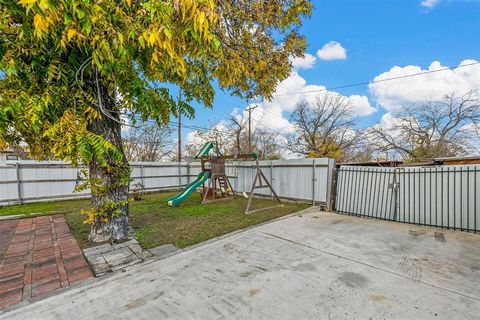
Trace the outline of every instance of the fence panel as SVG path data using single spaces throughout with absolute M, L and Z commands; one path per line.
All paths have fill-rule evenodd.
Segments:
M 74 188 L 79 182 L 79 171 L 86 168 L 72 168 L 66 163 L 55 161 L 38 162 L 34 161 L 7 161 L 0 164 L 0 205 L 74 198 L 90 197 L 89 189 L 79 193 L 73 193 Z M 331 194 L 331 184 L 334 167 L 334 159 L 309 159 L 260 161 L 261 169 L 272 184 L 279 196 L 291 199 L 328 204 Z M 140 182 L 146 191 L 152 191 L 181 188 L 194 180 L 201 171 L 201 166 L 199 162 L 132 162 L 131 187 Z M 254 161 L 232 161 L 226 163 L 226 172 L 236 192 L 250 192 L 256 168 Z M 265 189 L 256 189 L 259 195 L 270 196 L 270 191 Z
M 447 228 L 478 233 L 480 229 L 480 207 L 479 203 L 480 191 L 480 165 L 457 165 L 455 166 L 420 167 L 388 168 L 362 167 L 340 167 L 337 172 L 337 186 L 335 208 L 337 212 L 414 224 Z
M 398 202 L 399 212 L 399 221 L 415 223 L 420 225 L 435 226 L 474 232 L 478 232 L 480 228 L 478 221 L 480 214 L 478 203 L 480 188 L 479 165 L 463 165 L 459 166 L 450 166 L 415 168 L 397 168 L 399 198 Z
M 353 167 L 340 167 L 337 172 L 337 180 L 336 201 L 335 208 L 337 212 L 354 215 L 384 219 L 389 220 L 395 220 L 395 196 L 394 192 L 395 170 L 390 168 L 362 167 Z

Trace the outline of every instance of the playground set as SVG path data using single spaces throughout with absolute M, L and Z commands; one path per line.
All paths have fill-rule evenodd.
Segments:
M 260 167 L 257 154 L 256 153 L 231 155 L 221 155 L 220 152 L 213 142 L 207 142 L 195 156 L 195 159 L 200 159 L 201 163 L 201 172 L 194 181 L 190 183 L 176 195 L 167 200 L 168 205 L 174 207 L 185 201 L 192 193 L 202 186 L 201 192 L 202 194 L 202 204 L 208 203 L 214 201 L 228 200 L 233 198 L 235 193 L 233 188 L 226 173 L 225 160 L 242 161 L 255 161 L 256 165 L 256 173 L 248 199 L 247 207 L 244 213 L 249 214 L 277 207 L 282 205 L 281 201 L 268 180 L 265 176 Z M 255 190 L 268 187 L 279 204 L 277 205 L 250 211 L 251 204 Z

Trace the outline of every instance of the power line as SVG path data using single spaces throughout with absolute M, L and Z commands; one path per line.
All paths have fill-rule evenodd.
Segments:
M 326 91 L 357 86 L 383 82 L 413 77 L 428 74 L 446 71 L 447 70 L 456 70 L 454 69 L 480 64 L 480 61 L 471 63 L 460 65 L 453 67 L 447 67 L 440 69 L 421 72 L 416 73 L 412 74 L 389 78 L 364 82 L 349 84 L 321 89 L 312 90 L 294 93 L 284 94 L 277 94 L 274 96 L 279 96 L 294 95 L 310 93 Z M 262 107 L 262 111 L 280 120 L 281 119 L 285 119 L 280 115 L 275 114 L 266 109 L 267 108 Z M 283 127 L 278 129 L 277 133 L 281 130 L 287 127 Z M 278 103 L 279 102 L 272 97 L 272 100 Z
M 396 80 L 401 79 L 409 78 L 413 77 L 456 69 L 470 66 L 480 64 L 480 61 L 471 63 L 460 65 L 453 67 L 447 67 L 435 70 L 431 70 L 407 75 L 400 76 L 377 80 L 367 81 L 356 83 L 348 84 L 320 89 L 304 91 L 300 92 L 284 94 L 277 94 L 274 96 L 284 96 L 295 95 L 319 92 L 327 91 L 358 86 L 366 85 L 370 84 Z M 170 121 L 169 126 L 173 125 L 188 129 L 195 130 L 203 132 L 208 132 L 214 130 L 219 133 L 230 134 L 232 132 L 217 129 L 213 128 L 208 128 L 192 125 L 184 125 L 174 121 Z M 284 119 L 281 115 L 277 115 L 262 107 L 262 112 L 270 115 L 278 119 Z M 274 132 L 279 133 L 282 128 L 275 130 L 267 128 L 269 132 Z M 239 102 L 243 103 L 245 102 L 236 97 L 230 96 Z M 258 124 L 261 122 L 253 118 L 252 120 Z M 278 103 L 280 103 L 273 98 L 271 99 Z
M 423 75 L 451 70 L 470 66 L 480 64 L 480 62 L 475 62 L 467 64 L 460 65 L 453 67 L 446 67 L 441 69 L 425 71 L 412 74 L 377 80 L 368 81 L 350 84 L 343 85 L 321 89 L 312 90 L 300 92 L 284 94 L 276 94 L 276 96 L 285 96 L 302 94 L 320 92 L 352 87 L 359 86 L 368 85 L 373 83 L 377 83 L 407 78 Z

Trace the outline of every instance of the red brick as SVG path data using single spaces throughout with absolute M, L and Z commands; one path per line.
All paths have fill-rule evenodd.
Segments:
M 0 308 L 3 308 L 14 305 L 22 301 L 22 290 L 16 289 L 18 290 L 15 290 L 3 293 L 0 293 Z
M 3 253 L 3 258 L 0 262 L 0 307 L 9 306 L 39 295 L 52 292 L 62 287 L 66 287 L 72 282 L 80 281 L 93 276 L 76 241 L 71 233 L 63 215 L 48 216 L 29 219 L 0 222 L 0 257 Z
M 42 243 L 36 244 L 34 245 L 34 249 L 37 250 L 52 249 L 53 247 L 53 242 L 45 242 L 47 243 Z
M 68 279 L 70 283 L 78 282 L 79 281 L 84 280 L 93 276 L 91 270 L 87 267 L 78 271 L 73 274 L 68 276 Z
M 61 288 L 60 282 L 59 280 L 55 280 L 50 282 L 39 285 L 33 285 L 32 292 L 32 297 L 38 296 L 44 294 L 50 293 L 55 291 L 56 290 Z
M 19 277 L 4 281 L 3 280 L 0 284 L 0 292 L 8 292 L 12 290 L 23 288 L 23 282 L 22 275 L 19 275 Z
M 32 279 L 34 283 L 39 281 L 42 280 L 47 279 L 58 278 L 58 273 L 56 264 L 52 264 L 50 265 L 38 268 L 34 268 L 33 271 L 33 275 Z
M 0 270 L 0 279 L 16 274 L 18 274 L 23 273 L 25 268 L 24 267 L 23 263 L 13 263 L 15 264 L 2 265 L 1 269 Z
M 66 264 L 65 263 L 65 268 L 67 272 L 68 275 L 75 273 L 76 271 L 84 268 L 88 268 L 88 265 L 82 256 L 82 259 L 72 263 Z

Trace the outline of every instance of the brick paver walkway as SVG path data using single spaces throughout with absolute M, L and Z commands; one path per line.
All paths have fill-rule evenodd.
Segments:
M 53 216 L 45 216 L 28 219 L 0 221 L 0 309 L 43 294 L 50 293 L 61 288 L 66 287 L 75 282 L 92 277 L 91 271 L 62 214 Z

